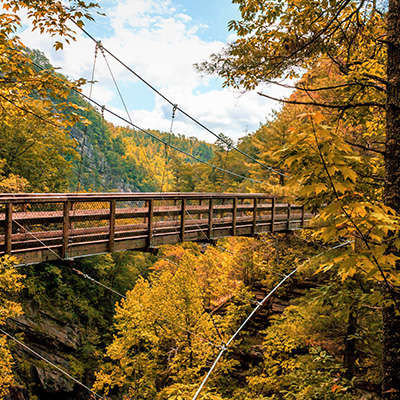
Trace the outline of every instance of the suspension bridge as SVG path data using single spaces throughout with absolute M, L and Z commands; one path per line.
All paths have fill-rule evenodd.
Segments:
M 312 214 L 306 213 L 303 206 L 279 202 L 276 197 L 264 194 L 208 193 L 92 193 L 88 194 L 0 194 L 0 255 L 8 254 L 18 257 L 24 265 L 61 259 L 65 260 L 87 256 L 127 250 L 134 250 L 156 252 L 160 245 L 185 242 L 212 242 L 230 236 L 254 236 L 267 232 L 286 232 L 308 227 Z

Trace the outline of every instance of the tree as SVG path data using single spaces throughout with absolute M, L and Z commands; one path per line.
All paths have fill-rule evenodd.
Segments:
M 304 71 L 317 67 L 326 60 L 340 73 L 340 80 L 324 86 L 305 86 L 304 82 L 293 86 L 308 96 L 308 100 L 298 100 L 293 103 L 336 111 L 337 128 L 344 115 L 352 115 L 362 124 L 358 110 L 368 114 L 385 111 L 386 126 L 379 122 L 374 128 L 387 131 L 384 142 L 385 178 L 384 205 L 370 204 L 369 213 L 374 209 L 385 219 L 385 235 L 378 240 L 386 245 L 386 250 L 380 254 L 390 265 L 381 264 L 370 249 L 370 256 L 391 297 L 390 306 L 384 307 L 383 367 L 384 371 L 382 388 L 385 398 L 397 398 L 400 391 L 400 338 L 398 331 L 400 320 L 398 305 L 398 285 L 388 281 L 396 278 L 399 267 L 397 259 L 399 251 L 393 240 L 398 231 L 398 219 L 393 215 L 400 212 L 400 48 L 398 44 L 400 33 L 400 0 L 382 1 L 328 0 L 320 1 L 298 0 L 275 1 L 257 0 L 232 0 L 239 5 L 242 20 L 230 22 L 230 28 L 237 33 L 238 39 L 228 46 L 219 54 L 213 55 L 210 62 L 200 65 L 200 69 L 220 74 L 225 80 L 225 84 L 252 90 L 263 82 L 280 84 L 279 79 L 300 77 Z M 346 196 L 359 176 L 343 176 L 339 171 L 333 172 L 335 161 L 329 154 L 332 144 L 343 166 L 349 167 L 349 152 L 353 151 L 342 143 L 335 143 L 336 138 L 328 131 L 323 132 L 317 126 L 325 117 L 317 121 L 311 117 L 308 136 L 302 136 L 305 142 L 313 136 L 318 162 L 324 164 L 319 179 L 324 175 L 327 180 L 326 186 L 320 186 L 321 194 L 327 188 L 334 191 L 344 181 L 346 188 L 342 186 L 340 191 Z M 303 158 L 303 168 L 309 168 L 309 174 L 305 181 L 309 182 L 310 196 L 315 188 L 309 179 L 317 176 L 311 171 L 312 162 Z M 363 240 L 367 249 L 371 246 L 369 235 L 353 226 Z M 315 93 L 326 92 L 325 101 L 316 100 Z M 340 206 L 336 211 L 342 214 L 349 220 L 350 215 Z M 358 227 L 364 222 L 360 210 Z M 339 203 L 340 193 L 336 192 L 336 199 Z M 336 174 L 335 184 L 330 180 Z M 331 160 L 330 165 L 325 164 L 325 160 Z
M 0 190 L 6 192 L 27 189 L 30 182 L 22 175 L 37 174 L 31 187 L 43 190 L 52 186 L 48 184 L 51 179 L 53 187 L 57 187 L 56 180 L 63 176 L 63 172 L 58 170 L 66 165 L 65 160 L 60 158 L 60 154 L 66 153 L 71 143 L 62 130 L 79 119 L 77 114 L 73 112 L 64 113 L 72 108 L 65 100 L 71 89 L 79 86 L 83 81 L 69 82 L 46 69 L 42 70 L 34 66 L 32 54 L 21 42 L 16 32 L 21 23 L 18 11 L 26 10 L 33 23 L 34 28 L 58 37 L 67 42 L 73 39 L 75 32 L 67 25 L 71 18 L 78 26 L 82 26 L 85 18 L 91 18 L 89 11 L 97 5 L 78 0 L 69 1 L 67 8 L 61 1 L 45 0 L 32 1 L 26 0 L 5 0 L 1 2 L 2 10 L 0 17 L 0 107 L 1 120 L 0 135 L 1 140 L 0 161 Z M 7 318 L 19 315 L 22 308 L 10 297 L 22 290 L 21 277 L 13 266 L 16 260 L 7 256 L 0 260 L 0 325 L 4 324 Z M 0 399 L 12 382 L 11 364 L 12 360 L 5 338 L 0 337 Z M 44 165 L 42 160 L 46 151 L 45 157 L 54 161 L 46 164 L 45 168 L 51 169 L 44 179 L 40 178 Z M 29 159 L 31 169 L 21 173 Z M 55 48 L 62 48 L 63 42 L 55 41 Z M 54 137 L 50 136 L 51 130 L 49 126 L 53 128 Z M 50 96 L 58 101 L 49 101 Z M 53 142 L 60 139 L 60 143 Z
M 97 3 L 88 3 L 78 0 L 72 0 L 64 4 L 60 1 L 40 0 L 33 2 L 26 0 L 6 0 L 1 3 L 3 12 L 0 16 L 0 108 L 2 112 L 2 121 L 3 125 L 13 126 L 17 117 L 22 119 L 28 116 L 36 118 L 34 125 L 46 125 L 47 129 L 67 127 L 81 119 L 74 109 L 80 107 L 72 105 L 65 100 L 72 88 L 78 88 L 85 82 L 81 79 L 75 82 L 71 82 L 59 75 L 54 73 L 37 53 L 33 53 L 22 44 L 16 32 L 21 24 L 18 12 L 26 11 L 32 22 L 34 28 L 59 38 L 54 45 L 56 49 L 62 49 L 64 40 L 67 43 L 75 38 L 75 31 L 68 26 L 71 20 L 82 28 L 84 19 L 92 19 L 90 12 L 93 8 L 97 7 Z M 42 101 L 42 109 L 37 109 L 37 103 L 29 100 L 33 98 Z M 33 62 L 37 60 L 37 66 Z
M 106 351 L 111 362 L 96 374 L 97 381 L 94 387 L 98 390 L 104 390 L 107 395 L 117 388 L 130 398 L 153 399 L 171 381 L 178 383 L 191 383 L 199 373 L 202 364 L 207 357 L 213 355 L 212 348 L 206 343 L 200 341 L 190 333 L 194 330 L 200 337 L 213 337 L 212 322 L 205 318 L 202 295 L 193 266 L 195 258 L 189 253 L 181 261 L 175 273 L 165 270 L 157 276 L 153 276 L 151 284 L 142 278 L 138 280 L 134 289 L 127 294 L 127 299 L 117 306 L 115 319 L 118 334 Z
M 23 287 L 22 280 L 23 276 L 19 274 L 14 266 L 16 261 L 15 257 L 5 256 L 0 259 L 0 288 L 2 295 L 0 301 L 0 327 L 6 322 L 7 318 L 19 316 L 22 312 L 22 308 L 15 300 L 16 295 L 20 292 Z M 8 388 L 13 382 L 13 375 L 11 369 L 12 357 L 7 346 L 6 336 L 0 334 L 0 399 L 3 399 L 6 394 L 8 394 Z
M 245 289 L 241 283 L 243 273 L 241 263 L 244 250 L 251 254 L 250 239 L 239 248 L 238 240 L 222 244 L 233 251 L 225 252 L 210 246 L 203 253 L 197 244 L 188 243 L 177 246 L 167 246 L 163 249 L 163 257 L 154 264 L 154 270 L 147 280 L 140 278 L 132 291 L 127 292 L 127 298 L 118 305 L 115 318 L 116 334 L 112 343 L 107 349 L 108 362 L 96 374 L 95 388 L 109 395 L 124 395 L 132 398 L 164 400 L 168 399 L 191 398 L 198 388 L 198 382 L 206 373 L 218 352 L 210 343 L 219 344 L 222 340 L 227 341 L 248 315 L 251 309 L 251 292 Z M 241 398 L 236 392 L 237 388 L 243 386 L 243 380 L 232 374 L 236 369 L 240 369 L 240 362 L 227 356 L 220 364 L 210 383 L 201 395 L 201 399 L 215 400 Z M 222 317 L 218 312 L 211 316 L 207 313 L 225 304 Z M 247 332 L 240 335 L 236 343 L 246 339 Z M 256 247 L 254 242 L 252 249 Z
M 76 141 L 70 139 L 67 131 L 60 125 L 49 128 L 48 124 L 31 114 L 24 115 L 23 111 L 15 110 L 12 104 L 4 104 L 0 112 L 1 119 L 0 128 L 0 159 L 2 163 L 2 171 L 3 181 L 8 180 L 13 176 L 24 179 L 29 182 L 29 190 L 38 192 L 61 191 L 66 190 L 68 174 L 71 168 L 71 162 L 66 160 L 76 157 Z M 43 101 L 26 99 L 24 105 L 37 114 L 44 115 L 47 111 Z M 14 185 L 13 192 L 27 189 L 26 185 L 20 188 Z

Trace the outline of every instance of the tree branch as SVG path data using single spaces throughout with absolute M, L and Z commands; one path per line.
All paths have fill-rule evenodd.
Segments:
M 370 147 L 359 144 L 354 143 L 347 140 L 345 140 L 346 143 L 352 146 L 356 147 L 369 151 L 374 152 L 385 156 L 386 152 L 382 150 L 374 149 L 370 148 Z
M 390 83 L 385 79 L 381 77 L 371 74 L 367 73 L 363 73 L 363 77 L 364 76 L 371 79 L 381 83 L 385 85 L 386 86 Z
M 352 82 L 341 84 L 330 86 L 315 88 L 310 88 L 303 86 L 298 86 L 302 84 L 292 86 L 292 85 L 285 84 L 270 80 L 266 80 L 266 83 L 273 84 L 282 87 L 290 89 L 303 91 L 308 92 L 314 92 L 331 90 L 352 86 L 354 86 L 369 87 L 377 89 L 377 90 L 386 92 L 386 90 L 380 86 L 375 85 L 371 83 L 353 82 Z
M 315 106 L 327 108 L 344 110 L 352 108 L 363 107 L 376 107 L 385 108 L 385 104 L 377 102 L 356 103 L 348 104 L 333 104 L 325 103 L 311 102 L 307 102 L 288 100 L 276 98 L 262 93 L 263 92 L 258 92 L 259 95 L 267 98 L 287 104 L 289 104 Z
M 54 126 L 58 128 L 65 128 L 61 125 L 59 125 L 45 118 L 26 108 L 22 107 L 18 105 L 14 102 L 6 97 L 0 94 L 0 98 L 1 98 L 10 103 L 15 107 L 24 112 L 32 115 L 46 123 Z

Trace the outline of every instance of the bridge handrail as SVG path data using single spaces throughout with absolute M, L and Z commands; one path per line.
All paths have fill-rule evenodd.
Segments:
M 196 200 L 205 199 L 272 199 L 277 198 L 277 196 L 261 193 L 210 193 L 206 192 L 202 193 L 184 192 L 164 192 L 160 193 L 148 192 L 137 192 L 133 193 L 119 192 L 113 192 L 109 193 L 32 193 L 17 193 L 13 194 L 5 193 L 0 194 L 0 204 L 14 203 L 15 204 L 25 203 L 56 202 L 72 201 L 76 202 L 95 201 L 104 201 L 117 200 L 121 201 L 136 200 L 178 200 L 183 198 Z

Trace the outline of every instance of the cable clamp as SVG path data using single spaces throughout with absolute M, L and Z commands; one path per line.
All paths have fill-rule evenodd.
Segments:
M 174 104 L 173 107 L 172 114 L 172 118 L 175 118 L 175 114 L 177 109 L 178 109 L 178 104 Z
M 87 279 L 93 279 L 88 275 L 86 274 L 81 271 L 74 268 L 72 268 L 73 270 L 74 271 L 80 275 Z

